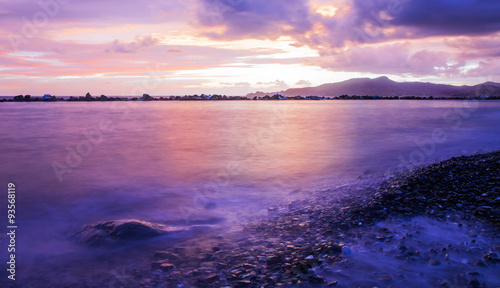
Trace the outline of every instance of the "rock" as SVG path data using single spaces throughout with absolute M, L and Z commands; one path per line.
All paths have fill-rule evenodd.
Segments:
M 348 257 L 352 255 L 353 255 L 353 251 L 347 246 L 343 246 L 342 249 L 342 253 L 343 255 Z
M 334 282 L 330 282 L 326 285 L 329 286 L 334 287 L 338 286 L 338 281 L 332 281 Z
M 319 284 L 324 283 L 324 279 L 320 276 L 314 275 L 315 276 L 310 276 L 308 280 L 309 283 L 312 284 Z
M 20 102 L 24 101 L 24 96 L 22 95 L 17 95 L 19 96 L 16 96 L 12 99 L 16 102 Z
M 175 268 L 173 264 L 168 263 L 164 263 L 160 265 L 160 269 L 165 272 L 167 272 L 173 270 Z
M 278 212 L 278 208 L 276 207 L 270 207 L 267 209 L 269 213 L 277 213 Z
M 439 286 L 436 287 L 440 288 L 452 288 L 448 282 L 446 281 L 442 281 L 444 282 L 441 282 Z
M 179 260 L 179 256 L 176 254 L 170 252 L 164 251 L 158 251 L 154 253 L 153 258 L 160 260 L 166 260 L 175 261 Z
M 475 265 L 479 267 L 487 267 L 487 266 L 483 261 L 479 260 L 480 261 L 477 261 Z
M 219 280 L 219 275 L 215 274 L 211 274 L 207 276 L 204 280 L 209 282 L 213 282 Z
M 122 220 L 106 221 L 84 226 L 77 231 L 73 236 L 77 239 L 78 242 L 93 246 L 97 246 L 115 244 L 119 242 L 141 240 L 152 238 L 176 231 L 183 231 L 187 228 L 174 228 L 159 224 L 133 219 L 124 219 Z
M 433 266 L 437 266 L 441 265 L 441 262 L 440 261 L 435 259 L 431 259 L 430 261 L 429 259 L 429 264 Z
M 166 261 L 168 260 L 164 260 L 160 261 L 152 262 L 151 265 L 152 270 L 156 270 L 160 269 L 161 265 L 164 264 L 170 264 Z
M 481 283 L 475 278 L 471 278 L 468 284 L 468 287 L 471 288 L 479 288 L 481 287 Z
M 391 276 L 387 274 L 384 274 L 379 276 L 379 280 L 382 281 L 387 282 L 392 280 L 392 277 Z

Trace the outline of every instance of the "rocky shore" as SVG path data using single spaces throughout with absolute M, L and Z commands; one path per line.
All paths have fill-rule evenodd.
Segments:
M 368 173 L 355 183 L 328 189 L 318 189 L 302 199 L 268 208 L 268 217 L 254 219 L 231 232 L 204 228 L 191 239 L 185 238 L 180 241 L 170 241 L 160 236 L 151 251 L 148 245 L 130 255 L 124 249 L 121 257 L 101 256 L 109 268 L 93 272 L 92 277 L 81 280 L 71 278 L 64 282 L 62 278 L 54 279 L 52 274 L 63 275 L 67 269 L 66 264 L 59 267 L 45 266 L 51 271 L 40 270 L 38 274 L 30 272 L 25 287 L 57 287 L 49 283 L 54 280 L 61 287 L 99 288 L 106 287 L 148 287 L 152 288 L 189 287 L 446 287 L 500 287 L 500 277 L 498 273 L 500 246 L 500 151 L 489 153 L 458 157 L 396 175 L 379 176 Z M 91 240 L 91 244 L 99 244 L 94 240 L 104 239 L 105 243 L 118 243 L 117 239 L 136 239 L 137 231 L 166 231 L 164 226 L 157 227 L 152 223 L 130 220 L 119 222 L 105 222 L 83 227 L 78 235 Z M 93 248 L 96 252 L 109 250 L 104 248 Z
M 306 200 L 289 203 L 287 207 L 269 207 L 269 218 L 248 223 L 243 231 L 223 236 L 207 236 L 205 243 L 188 243 L 158 251 L 151 258 L 151 270 L 147 277 L 137 271 L 135 278 L 139 287 L 375 287 L 398 287 L 402 285 L 410 287 L 497 287 L 500 281 L 497 271 L 499 262 L 500 170 L 500 151 L 485 154 L 457 157 L 396 176 L 391 176 L 373 186 L 345 186 L 317 192 Z M 385 261 L 389 265 L 385 267 L 369 261 Z

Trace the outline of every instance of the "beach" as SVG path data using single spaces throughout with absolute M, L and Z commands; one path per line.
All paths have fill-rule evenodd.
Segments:
M 498 272 L 500 245 L 499 229 L 500 187 L 500 151 L 488 153 L 457 157 L 395 175 L 390 175 L 375 185 L 364 186 L 348 185 L 317 192 L 306 199 L 289 203 L 285 206 L 268 207 L 268 215 L 245 225 L 242 230 L 225 234 L 207 233 L 202 243 L 195 239 L 157 251 L 150 255 L 150 270 L 125 271 L 122 284 L 116 283 L 128 287 L 403 287 L 497 287 L 500 283 Z M 99 280 L 83 282 L 70 287 L 109 287 L 110 277 L 104 272 Z
M 498 212 L 498 152 L 484 153 L 498 150 L 498 102 L 479 102 L 474 107 L 467 101 L 339 101 L 325 102 L 308 101 L 158 102 L 152 101 L 114 110 L 110 103 L 56 103 L 49 105 L 8 104 L 1 115 L 5 119 L 4 158 L 11 165 L 0 167 L 2 178 L 15 184 L 16 206 L 16 284 L 25 287 L 299 287 L 335 285 L 342 287 L 414 287 L 475 285 L 497 287 L 496 267 Z M 1 285 L 10 285 L 6 269 Z M 6 247 L 0 254 L 5 261 L 9 261 Z M 54 170 L 54 163 L 69 169 Z M 61 121 L 49 115 L 60 115 L 66 121 Z
M 142 281 L 143 287 L 174 287 L 176 283 L 185 287 L 374 287 L 497 287 L 500 281 L 498 270 L 500 243 L 499 231 L 500 201 L 500 151 L 485 154 L 457 157 L 389 178 L 377 187 L 369 187 L 348 195 L 354 195 L 352 199 L 330 199 L 328 191 L 322 191 L 306 202 L 290 203 L 288 207 L 274 207 L 270 209 L 268 219 L 249 224 L 243 232 L 226 243 L 214 239 L 214 245 L 203 251 L 175 248 L 152 255 L 158 262 L 152 262 L 153 268 L 163 268 L 165 272 Z M 357 254 L 378 255 L 391 260 L 392 267 L 378 265 L 375 259 L 365 260 Z M 383 271 L 406 267 L 392 275 Z M 165 268 L 160 263 L 174 264 Z M 340 204 L 348 202 L 351 206 L 346 207 Z M 347 186 L 338 189 L 351 189 Z

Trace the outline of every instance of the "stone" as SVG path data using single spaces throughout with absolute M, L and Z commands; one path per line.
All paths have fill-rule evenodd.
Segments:
M 392 280 L 392 277 L 390 275 L 386 274 L 383 274 L 379 276 L 379 280 L 382 281 L 387 282 Z
M 142 240 L 157 237 L 175 231 L 184 231 L 188 228 L 173 228 L 160 224 L 143 221 L 135 219 L 121 219 L 123 220 L 104 221 L 96 224 L 86 225 L 79 229 L 73 236 L 79 242 L 92 246 L 97 246 L 115 244 L 119 242 Z
M 343 255 L 349 257 L 347 256 L 351 256 L 353 255 L 353 251 L 347 246 L 343 246 L 342 249 L 342 253 Z
M 161 260 L 166 260 L 175 261 L 179 260 L 179 256 L 176 254 L 166 251 L 158 251 L 154 253 L 153 258 Z
M 437 266 L 441 265 L 441 262 L 440 261 L 435 259 L 431 259 L 430 261 L 429 259 L 429 264 L 433 266 Z
M 209 275 L 203 280 L 211 282 L 219 280 L 220 276 L 219 278 L 219 275 L 215 274 L 211 274 Z
M 165 272 L 167 272 L 172 270 L 176 267 L 172 264 L 168 263 L 164 263 L 160 265 L 160 269 Z

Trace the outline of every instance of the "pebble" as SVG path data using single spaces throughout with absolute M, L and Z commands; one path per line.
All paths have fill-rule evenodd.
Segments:
M 345 256 L 351 256 L 353 255 L 353 251 L 347 246 L 343 246 L 342 249 L 342 254 Z
M 164 263 L 160 265 L 160 269 L 163 271 L 167 272 L 173 270 L 175 268 L 173 264 L 165 263 Z
M 384 274 L 379 276 L 379 280 L 382 281 L 387 282 L 392 280 L 392 277 L 391 276 L 387 274 Z
M 348 200 L 334 198 L 341 193 L 316 193 L 314 198 L 290 202 L 287 209 L 269 206 L 266 219 L 250 222 L 236 239 L 222 240 L 208 244 L 205 249 L 188 248 L 180 250 L 157 251 L 153 256 L 156 261 L 152 264 L 153 268 L 166 264 L 165 269 L 170 272 L 152 276 L 164 283 L 186 283 L 184 287 L 273 287 L 308 287 L 316 284 L 334 287 L 339 285 L 338 281 L 326 282 L 321 276 L 330 263 L 335 263 L 340 267 L 349 267 L 357 259 L 345 259 L 353 255 L 352 246 L 362 244 L 374 246 L 373 251 L 384 251 L 389 254 L 395 248 L 385 249 L 386 241 L 396 242 L 395 258 L 405 261 L 415 261 L 434 266 L 444 265 L 438 258 L 448 264 L 465 248 L 448 245 L 444 250 L 442 245 L 432 247 L 426 246 L 411 247 L 418 236 L 418 230 L 405 235 L 397 234 L 397 230 L 384 228 L 373 229 L 371 234 L 366 234 L 366 229 L 389 216 L 402 218 L 424 215 L 453 223 L 472 233 L 478 233 L 476 229 L 471 229 L 470 221 L 487 221 L 499 226 L 500 180 L 498 176 L 500 172 L 500 151 L 466 157 L 457 157 L 384 180 L 376 188 L 345 185 L 335 189 L 349 192 Z M 472 249 L 467 253 L 477 253 L 477 258 L 457 260 L 473 269 L 481 271 L 481 267 L 498 265 L 498 248 L 478 251 Z M 392 276 L 383 273 L 378 279 L 383 282 L 404 279 L 404 275 Z M 471 287 L 480 283 L 467 277 L 483 277 L 482 275 L 470 274 L 461 278 Z M 343 275 L 348 286 L 354 275 Z M 449 287 L 450 283 L 444 281 L 438 287 Z M 429 269 L 425 276 L 422 272 L 416 273 L 425 277 L 435 269 Z M 470 239 L 470 247 L 479 245 Z M 477 234 L 470 234 L 471 238 L 477 238 Z M 343 241 L 349 245 L 339 244 Z M 181 265 L 174 261 L 182 261 Z
M 429 264 L 433 266 L 437 266 L 441 265 L 441 261 L 435 259 L 431 259 L 430 261 L 429 259 Z

